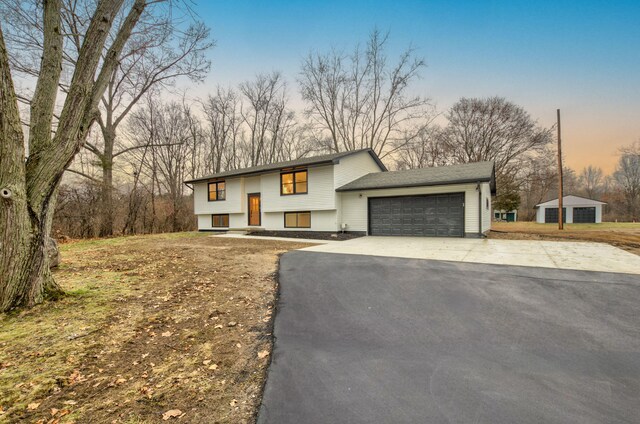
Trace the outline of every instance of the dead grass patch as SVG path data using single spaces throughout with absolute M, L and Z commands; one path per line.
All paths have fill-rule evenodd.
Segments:
M 565 224 L 565 230 L 559 231 L 556 224 L 541 224 L 530 222 L 494 222 L 489 237 L 503 239 L 539 239 L 565 241 L 586 241 L 607 243 L 636 254 L 640 255 L 640 223 L 612 223 L 590 224 Z
M 244 423 L 253 421 L 261 396 L 269 356 L 259 358 L 258 353 L 271 349 L 271 323 L 275 297 L 274 274 L 279 253 L 302 246 L 291 242 L 219 238 L 200 233 L 163 234 L 66 243 L 62 247 L 63 263 L 54 275 L 69 294 L 63 300 L 43 304 L 29 310 L 0 316 L 0 422 L 106 422 L 141 423 L 162 421 L 162 414 L 170 410 L 180 410 L 181 422 Z

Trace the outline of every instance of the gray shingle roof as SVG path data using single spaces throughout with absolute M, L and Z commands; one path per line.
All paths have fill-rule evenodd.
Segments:
M 375 153 L 370 148 L 357 150 L 323 155 L 310 157 L 300 158 L 295 160 L 262 165 L 257 166 L 226 171 L 186 181 L 183 183 L 192 183 L 217 178 L 263 173 L 280 169 L 294 167 L 315 165 L 327 163 L 336 163 L 340 158 L 362 152 L 368 152 L 383 170 L 387 170 Z
M 492 191 L 495 191 L 494 162 L 477 162 L 475 163 L 434 167 L 399 171 L 370 173 L 338 188 L 336 191 L 350 191 L 389 188 L 443 185 L 461 183 L 490 182 Z
M 563 206 L 569 206 L 598 205 L 605 205 L 608 203 L 597 200 L 571 194 L 563 195 Z M 544 202 L 538 204 L 534 206 L 534 209 L 541 206 L 545 206 L 558 207 L 558 197 L 556 196 Z

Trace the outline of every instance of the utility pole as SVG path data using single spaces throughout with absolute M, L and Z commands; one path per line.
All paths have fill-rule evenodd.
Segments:
M 560 109 L 557 109 L 557 141 L 558 145 L 557 149 L 558 159 L 558 220 L 558 226 L 559 230 L 563 230 L 563 170 L 562 161 L 561 138 L 561 130 Z

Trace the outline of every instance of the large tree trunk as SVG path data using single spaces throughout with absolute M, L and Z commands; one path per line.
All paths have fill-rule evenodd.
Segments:
M 13 202 L 15 207 L 3 208 L 0 214 L 0 219 L 7 224 L 2 234 L 2 246 L 7 249 L 7 255 L 2 255 L 3 262 L 0 268 L 2 275 L 2 281 L 0 285 L 0 310 L 6 311 L 19 306 L 32 306 L 47 297 L 57 297 L 62 294 L 62 290 L 55 282 L 50 272 L 49 256 L 47 246 L 47 239 L 50 233 L 54 206 L 48 206 L 39 214 L 30 218 L 28 213 L 17 213 L 26 206 L 26 202 L 20 201 Z M 50 205 L 56 202 L 52 201 Z
M 0 244 L 3 248 L 0 257 L 0 311 L 7 311 L 20 306 L 31 306 L 42 301 L 45 297 L 57 297 L 63 292 L 54 280 L 49 269 L 49 258 L 47 243 L 51 229 L 57 188 L 41 211 L 35 211 L 29 207 L 25 191 L 19 189 L 16 185 L 16 190 L 10 190 L 5 184 L 2 193 L 2 206 L 0 210 L 0 219 L 5 225 L 0 237 Z
M 43 28 L 44 32 L 43 52 L 40 71 L 31 105 L 29 131 L 29 157 L 25 156 L 24 136 L 3 35 L 0 29 L 0 313 L 21 306 L 29 306 L 42 301 L 49 293 L 60 293 L 51 276 L 46 248 L 55 206 L 57 189 L 63 174 L 84 141 L 95 115 L 98 101 L 104 92 L 108 79 L 117 64 L 117 59 L 146 4 L 144 0 L 136 0 L 106 55 L 101 55 L 114 18 L 122 5 L 122 0 L 102 0 L 97 3 L 95 13 L 87 30 L 53 138 L 52 124 L 62 60 L 62 37 L 60 31 L 60 0 L 49 0 L 44 2 Z M 96 72 L 102 59 L 102 69 Z
M 106 154 L 102 161 L 103 173 L 102 177 L 101 196 L 100 225 L 99 234 L 100 237 L 107 237 L 113 235 L 114 221 L 113 181 L 113 157 L 106 158 Z
M 113 107 L 109 101 L 107 109 L 105 124 L 101 126 L 104 145 L 104 148 L 100 156 L 102 171 L 101 204 L 100 213 L 100 222 L 99 237 L 113 236 L 114 220 L 113 185 L 113 173 L 114 149 L 116 134 L 116 128 L 113 121 Z M 111 90 L 111 85 L 108 89 Z

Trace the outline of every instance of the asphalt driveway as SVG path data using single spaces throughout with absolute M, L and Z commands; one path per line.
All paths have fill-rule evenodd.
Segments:
M 296 251 L 283 255 L 280 266 L 280 301 L 275 323 L 275 348 L 258 423 L 638 423 L 640 415 L 640 279 L 636 275 L 550 269 Z

